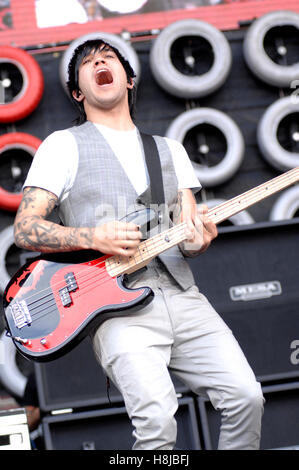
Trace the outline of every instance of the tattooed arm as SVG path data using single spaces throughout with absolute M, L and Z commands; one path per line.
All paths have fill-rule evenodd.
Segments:
M 206 251 L 212 241 L 217 235 L 217 226 L 207 217 L 208 207 L 204 205 L 197 207 L 196 201 L 192 192 L 190 189 L 180 189 L 178 193 L 178 205 L 179 209 L 177 215 L 176 222 L 181 222 L 185 221 L 187 225 L 187 229 L 186 234 L 188 239 L 179 245 L 181 250 L 186 256 L 195 256 Z
M 57 196 L 50 192 L 39 188 L 29 187 L 25 188 L 23 197 L 17 213 L 14 225 L 15 233 L 15 241 L 17 246 L 34 251 L 51 252 L 77 250 L 83 248 L 83 244 L 90 242 L 91 234 L 89 229 L 80 230 L 73 228 L 63 227 L 51 221 L 45 220 L 51 213 L 57 203 Z
M 58 201 L 57 196 L 50 192 L 39 188 L 31 187 L 25 188 L 23 197 L 17 213 L 14 225 L 15 237 L 15 241 L 16 245 L 22 248 L 33 251 L 50 252 L 57 252 L 74 251 L 84 249 L 94 249 L 109 254 L 115 254 L 127 257 L 133 255 L 137 249 L 141 236 L 140 232 L 135 224 L 115 221 L 96 227 L 90 227 L 78 228 L 61 226 L 45 219 L 50 215 Z

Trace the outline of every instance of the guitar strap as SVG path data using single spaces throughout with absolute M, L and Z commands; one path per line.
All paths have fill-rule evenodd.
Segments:
M 151 203 L 159 205 L 165 203 L 165 199 L 163 182 L 162 173 L 161 163 L 159 155 L 157 146 L 155 140 L 152 135 L 140 133 L 142 140 L 144 149 L 146 165 L 147 167 L 150 182 L 151 196 Z

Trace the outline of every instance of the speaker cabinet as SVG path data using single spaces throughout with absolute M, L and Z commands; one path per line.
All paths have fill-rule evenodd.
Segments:
M 219 235 L 204 254 L 190 261 L 199 290 L 204 293 L 231 329 L 243 350 L 253 370 L 260 380 L 267 381 L 279 378 L 299 377 L 298 361 L 292 361 L 292 343 L 298 339 L 299 303 L 299 219 L 287 222 L 255 224 L 251 226 L 219 227 Z
M 265 402 L 264 414 L 262 419 L 261 450 L 299 448 L 299 434 L 298 430 L 299 414 L 299 382 L 293 382 L 295 383 L 270 385 L 263 387 Z M 214 410 L 210 402 L 198 397 L 198 402 L 200 418 L 204 444 L 204 449 L 213 450 L 217 449 L 221 419 L 219 411 Z
M 115 407 L 98 410 L 86 411 L 55 416 L 48 416 L 44 418 L 42 422 L 46 450 L 129 450 L 132 448 L 134 441 L 132 434 L 133 428 L 124 407 L 116 408 Z M 198 429 L 198 425 L 193 398 L 185 398 L 179 399 L 179 406 L 176 416 L 178 426 L 177 449 L 201 449 Z
M 102 369 L 95 359 L 90 338 L 86 337 L 82 342 L 71 351 L 57 360 L 45 363 L 35 363 L 35 370 L 38 395 L 40 407 L 43 412 L 47 412 L 59 409 L 70 408 L 74 409 L 95 406 L 112 403 L 123 402 L 121 394 L 111 381 L 109 389 L 107 391 L 107 379 Z M 178 379 L 174 378 L 173 379 L 177 394 L 183 394 L 188 390 Z

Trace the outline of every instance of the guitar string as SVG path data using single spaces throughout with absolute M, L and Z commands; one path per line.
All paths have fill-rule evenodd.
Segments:
M 33 317 L 33 316 L 35 321 L 39 320 L 44 317 L 47 316 L 56 311 L 57 307 L 56 299 L 57 300 L 59 300 L 59 297 L 57 298 L 54 293 L 51 293 L 52 297 L 52 299 L 51 297 L 52 303 L 46 307 L 48 308 L 55 307 L 53 310 L 40 312 L 37 312 L 31 316 Z M 84 295 L 90 290 L 94 290 L 94 282 L 93 285 L 92 289 L 87 290 L 90 284 L 86 287 L 82 289 L 81 289 L 80 293 L 78 293 L 79 296 Z M 105 275 L 106 279 L 106 280 L 101 282 L 98 286 L 99 287 L 105 283 L 106 282 L 111 281 L 111 277 L 107 278 Z M 67 306 L 65 311 L 67 314 L 67 309 L 68 307 Z M 99 281 L 99 279 L 96 280 Z M 142 289 L 142 287 L 139 288 Z M 94 276 L 97 277 L 99 276 Z M 37 317 L 39 318 L 34 318 Z
M 95 279 L 101 280 L 103 278 L 109 276 L 108 281 L 112 276 L 106 270 L 101 277 L 101 273 L 98 272 L 97 269 L 105 265 L 106 259 L 90 266 L 86 266 L 85 268 L 80 271 L 76 273 L 76 281 L 80 282 L 80 287 L 84 286 L 84 280 L 87 281 Z M 32 302 L 26 304 L 30 306 L 46 297 L 51 295 L 55 287 L 57 289 L 65 287 L 65 282 L 63 278 L 50 287 L 44 289 L 27 297 L 27 302 L 30 301 Z M 151 242 L 151 250 L 147 249 L 148 256 L 153 256 L 157 250 L 157 244 L 155 239 L 154 242 Z M 130 266 L 130 260 L 129 260 L 126 265 L 127 269 L 135 265 Z M 135 259 L 136 264 L 143 262 L 142 256 L 138 263 Z M 45 295 L 41 297 L 41 293 L 46 293 Z M 124 261 L 121 265 L 125 266 Z M 178 235 L 180 236 L 179 230 Z
M 80 292 L 78 292 L 77 297 L 81 295 L 86 295 L 86 293 L 95 288 L 94 283 L 94 278 L 97 282 L 98 288 L 106 282 L 111 281 L 111 277 L 106 272 L 101 276 L 97 275 L 100 273 L 94 271 L 93 275 L 91 275 L 87 278 L 87 275 L 85 281 L 85 286 L 79 278 L 78 281 L 80 284 Z M 44 297 L 50 296 L 50 299 L 32 308 L 31 310 L 43 308 L 42 307 L 52 300 L 53 305 L 57 306 L 56 301 L 61 299 L 59 296 L 52 291 Z M 41 300 L 41 298 L 32 302 L 27 306 L 29 306 Z M 32 318 L 40 313 L 41 312 L 37 312 L 32 314 Z M 174 239 L 172 240 L 179 243 L 180 237 L 177 237 L 177 240 Z M 88 288 L 91 286 L 91 289 Z M 87 283 L 86 280 L 87 279 Z
M 130 258 L 126 263 L 124 259 L 119 264 L 113 263 L 114 267 L 111 268 L 111 266 L 107 269 L 118 269 L 123 266 L 127 269 L 134 267 L 134 261 L 132 264 L 133 257 L 135 260 L 135 266 L 144 261 L 141 253 L 141 249 L 145 247 L 146 251 L 149 256 L 155 256 L 157 251 L 159 251 L 160 247 L 157 247 L 157 242 L 161 244 L 165 243 L 163 232 L 145 241 L 138 249 L 138 254 Z M 119 257 L 113 256 L 108 257 L 104 260 L 100 259 L 103 257 L 98 258 L 99 262 L 91 265 L 87 265 L 80 271 L 76 273 L 76 276 L 81 276 L 81 280 L 84 279 L 84 273 L 88 277 L 90 272 L 93 268 L 97 268 L 101 267 L 105 265 L 107 260 Z M 36 293 L 31 294 L 31 296 L 27 297 L 28 301 L 36 296 L 38 296 L 37 300 L 41 299 L 40 294 L 44 292 L 50 292 L 54 288 L 60 288 L 65 287 L 65 281 L 62 279 L 55 283 L 50 287 L 46 287 L 46 288 Z M 181 236 L 181 232 L 185 228 L 185 224 L 183 223 L 171 228 L 167 233 L 173 235 L 173 234 Z M 135 258 L 140 257 L 138 261 Z M 114 276 L 110 275 L 110 277 L 116 277 Z M 92 261 L 98 261 L 96 259 Z
M 277 180 L 275 178 L 269 182 L 264 183 L 258 187 L 253 189 L 254 190 L 250 190 L 242 195 L 230 201 L 227 201 L 222 207 L 220 211 L 215 211 L 218 208 L 213 208 L 215 209 L 211 212 L 216 212 L 218 216 L 221 212 L 225 212 L 226 209 L 227 211 L 227 203 L 232 202 L 228 205 L 231 206 L 231 203 L 235 203 L 239 204 L 240 197 L 241 197 L 246 194 L 250 194 L 254 196 L 255 197 L 254 193 L 258 192 L 257 189 L 259 189 L 259 193 L 262 188 L 262 187 L 266 187 L 270 185 L 271 181 L 273 184 L 273 180 Z M 95 272 L 93 276 L 88 276 L 88 272 L 86 276 L 88 281 L 97 278 L 98 281 L 101 281 L 102 278 L 97 275 L 100 274 Z M 158 235 L 158 239 L 158 240 L 153 240 L 156 236 L 151 239 L 147 240 L 146 242 L 152 241 L 154 245 L 156 241 L 160 242 L 161 243 L 160 237 L 163 236 L 163 233 Z M 110 258 L 109 257 L 104 260 L 90 267 L 92 268 L 98 267 L 102 264 L 105 264 L 106 260 Z M 178 229 L 180 226 L 185 224 L 180 224 L 169 230 Z M 45 291 L 49 289 L 49 290 L 53 291 L 52 290 L 53 285 L 52 287 L 44 289 Z M 38 294 L 34 294 L 27 299 L 29 299 Z M 82 286 L 82 278 L 80 281 L 80 286 Z M 80 276 L 80 273 L 77 273 L 76 276 Z M 282 178 L 278 177 L 279 178 L 281 183 Z M 106 272 L 104 277 L 108 276 Z M 156 247 L 154 247 L 154 251 L 156 251 Z M 42 300 L 40 296 L 38 300 Z M 128 264 L 128 266 L 131 261 L 131 258 Z M 50 293 L 46 295 L 51 295 L 51 291 Z M 142 262 L 142 257 L 140 253 L 141 259 Z M 110 259 L 114 258 L 113 255 Z M 117 264 L 116 269 L 119 267 Z M 146 244 L 146 248 L 148 249 L 148 247 Z M 31 303 L 35 303 L 37 301 L 35 301 Z M 107 281 L 110 280 L 108 277 Z M 40 309 L 41 305 L 39 305 Z M 85 268 L 84 273 L 86 270 Z M 45 295 L 43 298 L 46 297 Z M 165 243 L 165 241 L 162 242 Z M 60 280 L 59 285 L 61 281 Z M 283 176 L 285 175 L 280 175 Z M 247 200 L 246 203 L 248 202 Z M 223 206 L 225 205 L 226 207 Z M 114 269 L 116 268 L 111 268 Z M 82 275 L 81 278 L 83 277 Z

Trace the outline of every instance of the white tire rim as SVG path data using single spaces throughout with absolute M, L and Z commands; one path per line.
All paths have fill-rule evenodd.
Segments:
M 214 92 L 224 83 L 230 71 L 232 62 L 232 56 L 230 46 L 226 38 L 223 33 L 213 26 L 205 22 L 198 20 L 189 19 L 175 22 L 166 27 L 156 38 L 150 52 L 150 66 L 154 77 L 158 84 L 167 92 L 181 98 L 198 98 Z M 191 77 L 183 74 L 172 64 L 170 53 L 173 43 L 179 38 L 186 36 L 199 36 L 203 38 L 211 45 L 214 55 L 214 61 L 212 66 L 209 71 L 201 75 Z
M 238 170 L 244 158 L 244 140 L 240 130 L 234 121 L 227 115 L 221 111 L 208 108 L 197 108 L 185 112 L 180 115 L 171 123 L 166 132 L 166 137 L 174 139 L 183 144 L 186 133 L 195 126 L 202 124 L 209 124 L 218 128 L 223 134 L 227 143 L 227 151 L 224 157 L 220 163 L 212 167 L 207 167 L 192 161 L 197 177 L 204 188 L 218 185 L 230 179 Z
M 260 150 L 267 161 L 275 168 L 279 170 L 284 171 L 291 169 L 299 165 L 299 152 L 290 152 L 284 149 L 280 144 L 278 140 L 277 133 L 279 125 L 286 116 L 293 113 L 299 113 L 299 104 L 298 100 L 295 100 L 293 96 L 287 96 L 289 97 L 282 98 L 276 101 L 266 109 L 258 125 L 257 134 L 257 140 Z
M 299 62 L 288 66 L 284 66 L 276 63 L 269 57 L 264 48 L 264 38 L 268 31 L 277 26 L 293 26 L 299 30 L 299 14 L 291 11 L 277 11 L 266 14 L 255 20 L 249 28 L 246 34 L 243 45 L 243 51 L 245 60 L 248 66 L 257 77 L 268 84 L 280 87 L 290 87 L 292 81 L 298 79 L 299 75 Z
M 281 220 L 292 219 L 297 211 L 299 210 L 299 186 L 297 185 L 286 190 L 280 195 L 274 204 L 271 211 L 270 216 L 270 220 L 275 221 Z

